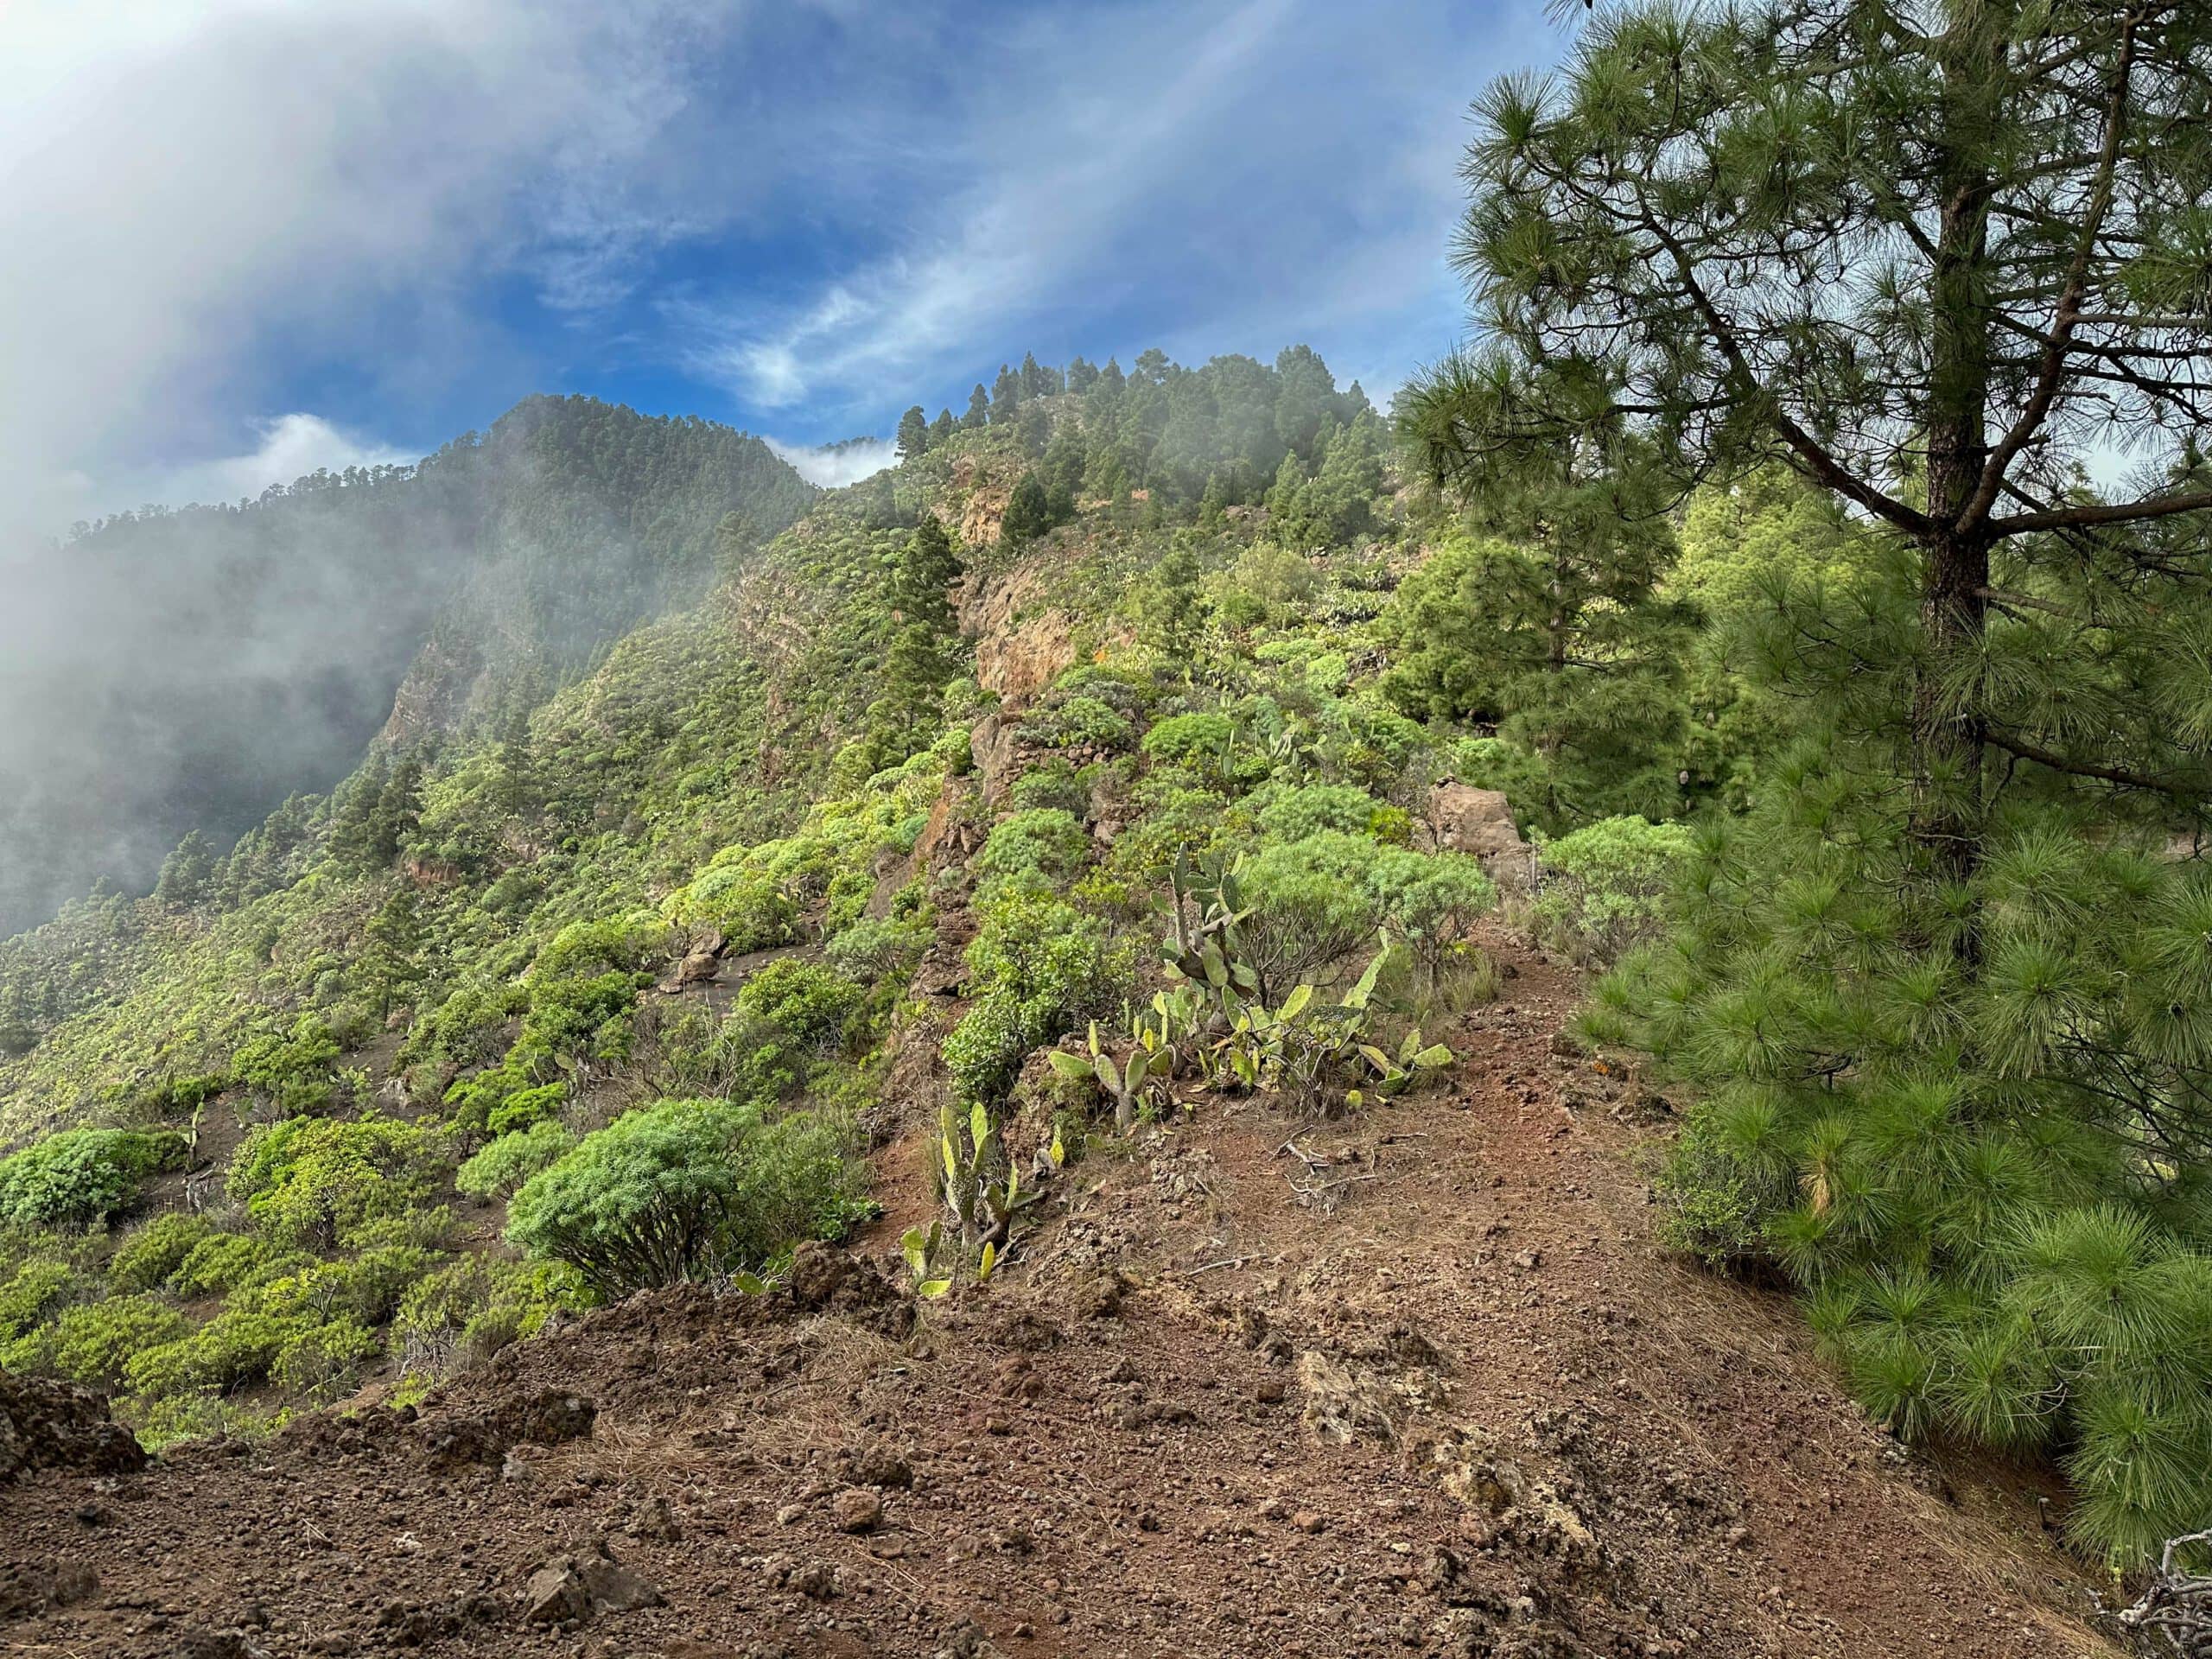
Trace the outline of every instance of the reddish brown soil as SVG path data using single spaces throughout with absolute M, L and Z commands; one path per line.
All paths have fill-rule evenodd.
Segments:
M 1524 956 L 1503 997 L 1451 1038 L 1465 1059 L 1446 1086 L 1306 1134 L 1261 1106 L 1208 1107 L 1186 1126 L 1084 1160 L 999 1281 L 918 1311 L 870 1268 L 821 1307 L 683 1288 L 604 1310 L 455 1382 L 411 1426 L 378 1408 L 350 1426 L 322 1419 L 265 1448 L 188 1447 L 141 1476 L 33 1475 L 0 1493 L 0 1548 L 22 1562 L 89 1565 L 99 1587 L 68 1605 L 0 1617 L 0 1650 L 22 1655 L 193 1655 L 200 1659 L 426 1647 L 455 1652 L 736 1656 L 1365 1656 L 1369 1655 L 2052 1656 L 2100 1653 L 2087 1581 L 2044 1537 L 2031 1479 L 1909 1459 L 1842 1398 L 1785 1302 L 1700 1274 L 1656 1250 L 1637 1151 L 1655 1133 L 1616 1120 L 1616 1082 L 1551 1051 L 1574 987 Z M 595 1615 L 566 1631 L 524 1618 L 531 1570 L 597 1536 L 667 1605 Z M 591 1436 L 442 1471 L 430 1446 L 474 1434 L 550 1386 L 598 1405 Z M 905 1214 L 925 1160 L 906 1143 L 885 1153 L 888 1205 Z

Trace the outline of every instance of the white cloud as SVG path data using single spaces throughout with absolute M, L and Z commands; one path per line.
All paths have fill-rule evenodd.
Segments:
M 390 353 L 412 374 L 462 367 L 426 343 L 456 334 L 440 314 L 462 284 L 501 270 L 538 279 L 556 302 L 582 304 L 620 290 L 633 254 L 696 223 L 683 203 L 698 175 L 663 152 L 669 124 L 686 118 L 690 47 L 741 16 L 738 0 L 702 10 L 664 0 L 611 9 L 584 0 L 13 0 L 0 7 L 0 60 L 10 64 L 10 96 L 0 104 L 0 508 L 49 529 L 75 472 L 104 480 L 137 474 L 257 400 L 257 354 L 281 342 L 296 359 L 340 357 L 362 342 L 348 325 L 383 310 L 413 318 L 417 348 Z
M 961 106 L 963 126 L 931 149 L 912 211 L 875 257 L 826 276 L 813 292 L 779 309 L 690 294 L 667 306 L 672 323 L 693 338 L 685 366 L 759 409 L 873 410 L 930 390 L 920 378 L 985 372 L 1005 353 L 1138 318 L 1125 350 L 1155 344 L 1200 357 L 1222 350 L 1271 351 L 1303 338 L 1400 378 L 1414 356 L 1447 346 L 1461 314 L 1461 296 L 1443 256 L 1462 198 L 1456 167 L 1467 131 L 1459 116 L 1491 71 L 1548 49 L 1534 0 L 1506 0 L 1478 32 L 1444 0 L 1390 0 L 1376 13 L 1313 0 L 1135 0 L 1086 13 L 1040 10 L 987 41 L 944 35 L 922 52 L 954 80 L 992 92 Z
M 255 423 L 262 442 L 251 452 L 175 468 L 162 474 L 147 499 L 169 503 L 219 503 L 255 497 L 272 484 L 287 484 L 321 469 L 339 473 L 350 468 L 407 464 L 417 457 L 390 446 L 352 433 L 313 413 L 294 412 Z
M 1006 326 L 1089 267 L 1096 275 L 1114 243 L 1146 209 L 1163 178 L 1189 166 L 1194 128 L 1217 116 L 1237 75 L 1289 19 L 1296 0 L 1243 0 L 1194 39 L 1179 38 L 1167 53 L 1151 29 L 1187 35 L 1187 10 L 1154 14 L 1146 30 L 1125 13 L 1111 18 L 1116 33 L 1135 35 L 1141 46 L 1115 66 L 1061 29 L 1052 44 L 1065 62 L 1084 64 L 1089 96 L 1069 99 L 1065 86 L 1039 77 L 1010 115 L 969 136 L 975 160 L 992 159 L 978 186 L 947 206 L 952 227 L 829 286 L 817 300 L 772 333 L 690 306 L 680 314 L 702 337 L 690 359 L 693 371 L 731 385 L 755 407 L 785 408 L 814 392 L 899 375 L 956 348 L 1003 349 Z M 1116 71 L 1128 74 L 1132 85 L 1116 88 Z M 1160 64 L 1180 65 L 1162 81 Z
M 839 488 L 859 481 L 897 463 L 896 445 L 881 438 L 861 438 L 838 444 L 813 447 L 793 446 L 774 439 L 765 440 L 774 452 L 791 464 L 807 480 L 823 488 Z

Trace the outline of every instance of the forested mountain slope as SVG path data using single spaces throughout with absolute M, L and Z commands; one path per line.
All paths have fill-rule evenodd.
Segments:
M 98 880 L 134 894 L 150 886 L 163 856 L 193 830 L 222 848 L 289 795 L 323 792 L 351 770 L 407 680 L 393 736 L 415 740 L 474 715 L 524 709 L 583 670 L 594 654 L 645 618 L 696 601 L 715 575 L 715 527 L 730 516 L 746 548 L 789 524 L 814 492 L 760 441 L 700 420 L 654 418 L 582 397 L 535 397 L 415 466 L 318 474 L 245 504 L 122 514 L 88 527 L 11 575 L 8 613 L 0 621 L 0 934 L 42 921 Z
M 1287 1516 L 1314 1553 L 1300 1580 L 1366 1633 L 1469 1653 L 1505 1631 L 1526 1650 L 2092 1650 L 2082 1582 L 2044 1537 L 2084 1507 L 1955 1453 L 1931 1465 L 1897 1440 L 1943 1439 L 1930 1418 L 1856 1412 L 1800 1338 L 1752 1387 L 1693 1343 L 1639 1386 L 1639 1321 L 1688 1341 L 1670 1313 L 1697 1255 L 1726 1264 L 1746 1194 L 1711 1182 L 1700 1103 L 1609 1043 L 1716 841 L 1684 820 L 1757 810 L 1778 760 L 1821 717 L 1753 671 L 1740 645 L 1777 579 L 1877 592 L 1880 544 L 1821 493 L 1774 468 L 1622 520 L 1613 481 L 1563 480 L 1521 519 L 1436 491 L 1362 397 L 1300 350 L 1276 361 L 1007 367 L 965 420 L 909 413 L 899 467 L 813 504 L 762 547 L 730 525 L 720 578 L 696 606 L 644 623 L 543 702 L 420 743 L 394 733 L 329 798 L 297 800 L 148 899 L 84 905 L 0 954 L 20 1053 L 0 1070 L 0 1367 L 103 1390 L 147 1444 L 258 1440 L 291 1422 L 356 1456 L 504 1457 L 538 1408 L 497 1403 L 481 1374 L 598 1392 L 616 1454 L 761 1433 L 741 1475 L 626 1478 L 640 1538 L 700 1524 L 771 1554 L 792 1640 L 825 1640 L 840 1583 L 775 1541 L 872 1535 L 858 1474 L 862 1432 L 896 1428 L 939 1453 L 952 1397 L 984 1442 L 1018 1435 L 1058 1351 L 1058 1387 L 1115 1427 L 1087 1454 L 1125 1467 L 1169 1445 L 1176 1503 L 1224 1493 L 1151 1632 L 1186 1637 L 1211 1548 Z M 706 1370 L 634 1382 L 632 1352 L 528 1340 L 594 1308 L 690 1282 L 706 1326 L 765 1330 L 734 1395 Z M 407 1581 L 394 1619 L 497 1649 L 539 1638 L 472 1626 L 505 1616 L 557 1529 L 500 1541 L 497 1567 Z M 1986 1586 L 1986 1615 L 1918 1624 L 1871 1563 L 1923 1535 L 1925 1569 Z M 1731 1409 L 1764 1414 L 1838 1492 L 1814 1557 L 1785 1541 L 1810 1524 L 1798 1453 L 1689 1427 Z M 1274 1447 L 1326 1468 L 1248 1523 L 1218 1478 Z M 866 1625 L 877 1647 L 934 1653 L 971 1617 L 998 1639 L 1052 1606 L 962 1613 Z M 1741 1355 L 1784 1341 L 1764 1294 L 1713 1284 L 1713 1340 Z M 859 1333 L 773 1330 L 822 1272 L 865 1289 Z M 1000 1497 L 952 1505 L 947 1561 L 1032 1528 Z M 1210 1356 L 1224 1408 L 1144 1370 L 1167 1351 Z M 785 1451 L 780 1407 L 822 1341 L 841 1345 Z M 1136 1354 L 1064 1327 L 1135 1294 Z M 1637 961 L 1571 1037 L 1571 976 Z M 311 1594 L 281 1616 L 363 1639 L 365 1620 Z M 1035 1576 L 1114 1607 L 1129 1580 L 1058 1568 Z M 1181 1518 L 1116 1501 L 1103 1524 L 1146 1535 Z M 1851 1567 L 1839 1595 L 1790 1589 L 1822 1554 Z M 874 1400 L 947 1355 L 952 1390 Z M 1407 1553 L 1354 1559 L 1363 1504 Z M 1258 1628 L 1208 1637 L 1223 1652 L 1274 1650 Z M 607 1478 L 594 1450 L 566 1453 L 584 1491 Z M 1669 1159 L 1662 1122 L 1679 1108 L 1694 1126 Z M 738 1570 L 711 1550 L 660 1570 Z M 1395 1196 L 1434 1236 L 1391 1230 Z

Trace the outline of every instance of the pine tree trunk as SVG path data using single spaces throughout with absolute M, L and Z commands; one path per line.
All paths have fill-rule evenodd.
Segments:
M 1987 219 L 1992 186 L 1981 111 L 2004 70 L 2003 48 L 1976 27 L 1978 7 L 1957 7 L 1946 43 L 1946 94 L 1938 114 L 1947 143 L 1942 213 L 1932 271 L 1928 434 L 1928 534 L 1923 542 L 1921 614 L 1923 648 L 1912 701 L 1912 835 L 1926 852 L 1932 877 L 1946 883 L 1969 880 L 1980 864 L 1984 830 L 1983 768 L 1986 744 L 1976 670 L 1986 624 L 1990 547 L 1986 535 L 1959 531 L 1989 456 L 1986 429 L 1991 350 L 1987 260 Z M 1973 928 L 1961 936 L 1961 954 L 1976 955 Z

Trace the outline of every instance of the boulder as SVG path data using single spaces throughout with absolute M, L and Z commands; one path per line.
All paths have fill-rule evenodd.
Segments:
M 1526 855 L 1528 849 L 1517 829 L 1506 796 L 1502 791 L 1478 789 L 1454 782 L 1436 785 L 1429 798 L 1427 818 L 1433 828 L 1439 845 L 1445 849 L 1488 858 L 1504 855 Z
M 656 1588 L 617 1562 L 602 1540 L 575 1553 L 553 1557 L 530 1573 L 524 1592 L 524 1616 L 529 1623 L 555 1624 L 584 1621 L 601 1611 L 624 1611 L 662 1605 L 664 1600 Z

